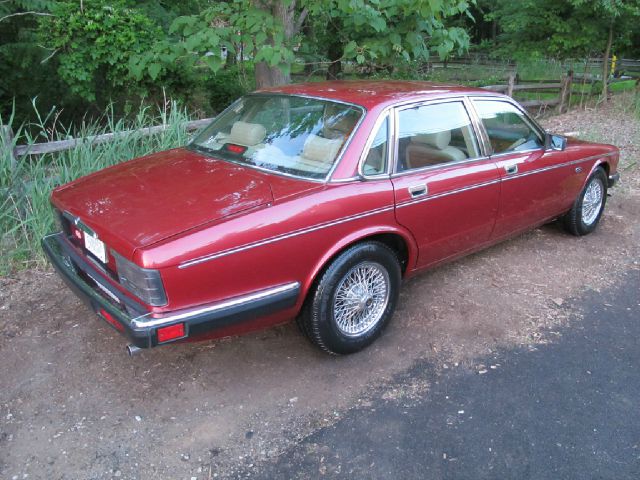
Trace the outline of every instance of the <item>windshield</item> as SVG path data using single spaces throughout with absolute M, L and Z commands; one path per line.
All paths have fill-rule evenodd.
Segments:
M 191 144 L 191 148 L 228 160 L 279 172 L 315 179 L 324 179 L 329 172 L 339 153 L 364 112 L 361 108 L 330 101 L 294 96 L 257 94 L 241 98 L 198 135 Z

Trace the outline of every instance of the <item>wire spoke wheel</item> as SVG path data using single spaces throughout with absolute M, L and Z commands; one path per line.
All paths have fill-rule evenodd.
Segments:
M 604 189 L 599 180 L 595 179 L 588 185 L 583 198 L 581 213 L 583 223 L 588 226 L 594 223 L 598 216 L 602 207 L 604 195 Z
M 353 266 L 342 279 L 336 288 L 333 305 L 333 313 L 336 324 L 341 333 L 347 336 L 359 336 L 369 331 L 380 321 L 388 304 L 390 295 L 390 281 L 388 271 L 378 263 L 366 261 Z

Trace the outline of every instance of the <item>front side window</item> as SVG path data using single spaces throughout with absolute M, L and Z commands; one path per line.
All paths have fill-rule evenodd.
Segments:
M 398 116 L 398 171 L 408 170 L 444 164 L 479 157 L 479 150 L 470 119 L 463 102 L 459 101 L 418 106 L 401 110 Z
M 531 150 L 543 147 L 544 142 L 539 133 L 530 124 L 523 113 L 510 103 L 502 101 L 480 100 L 474 100 L 475 107 L 487 132 L 494 154 Z
M 361 108 L 330 101 L 303 97 L 280 95 L 265 95 L 261 94 L 243 97 L 199 134 L 189 146 L 194 149 L 216 157 L 283 173 L 315 179 L 325 179 L 363 113 Z
M 375 175 L 385 173 L 386 171 L 388 159 L 388 117 L 386 117 L 379 127 L 373 140 L 363 166 L 363 175 Z

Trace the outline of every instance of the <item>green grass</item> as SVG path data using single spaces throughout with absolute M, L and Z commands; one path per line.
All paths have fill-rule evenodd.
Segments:
M 610 88 L 611 92 L 618 93 L 625 91 L 631 91 L 636 88 L 636 84 L 634 79 L 630 79 L 628 80 L 618 81 L 611 84 L 609 88 Z
M 13 125 L 13 117 L 6 119 L 0 118 L 0 124 L 13 126 L 16 136 L 10 144 L 5 138 L 0 138 L 0 252 L 0 275 L 19 268 L 43 265 L 44 260 L 40 247 L 40 238 L 56 228 L 48 198 L 53 188 L 105 167 L 143 155 L 183 145 L 188 141 L 189 135 L 184 125 L 189 119 L 187 113 L 173 101 L 158 112 L 147 108 L 140 108 L 133 120 L 128 122 L 115 120 L 112 111 L 106 111 L 101 121 L 83 125 L 76 133 L 56 125 L 54 113 L 44 117 L 38 115 L 39 123 L 26 128 Z M 18 159 L 16 167 L 12 167 L 12 149 L 17 145 L 40 143 L 72 137 L 83 138 L 109 132 L 119 133 L 114 140 L 100 144 L 82 143 L 70 150 L 39 156 L 24 156 Z M 129 131 L 160 124 L 167 125 L 162 133 L 146 136 Z M 51 134 L 54 129 L 58 133 Z

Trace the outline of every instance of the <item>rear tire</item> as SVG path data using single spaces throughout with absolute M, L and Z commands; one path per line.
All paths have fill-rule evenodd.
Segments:
M 565 228 L 574 235 L 581 236 L 588 234 L 595 230 L 603 213 L 605 207 L 607 195 L 607 178 L 603 169 L 599 166 L 592 174 L 587 181 L 585 186 L 575 201 L 570 211 L 564 216 L 563 221 Z
M 347 354 L 357 352 L 372 343 L 380 334 L 393 315 L 397 302 L 401 280 L 401 271 L 397 255 L 386 245 L 372 240 L 354 245 L 337 256 L 318 278 L 310 292 L 302 312 L 297 321 L 300 328 L 313 343 L 328 353 L 337 354 Z

